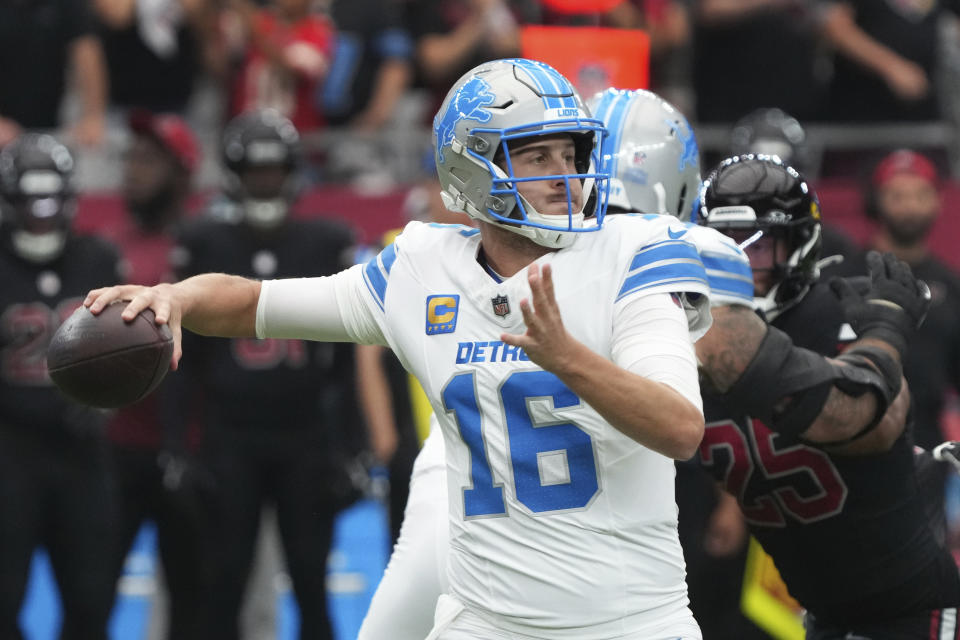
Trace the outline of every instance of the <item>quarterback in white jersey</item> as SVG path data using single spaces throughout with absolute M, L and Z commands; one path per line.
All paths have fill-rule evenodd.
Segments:
M 411 223 L 397 241 L 363 269 L 356 268 L 353 296 L 369 308 L 353 311 L 358 317 L 358 342 L 386 341 L 423 385 L 445 434 L 451 532 L 450 580 L 452 592 L 475 608 L 502 615 L 520 631 L 543 627 L 550 637 L 587 637 L 581 629 L 609 623 L 612 628 L 650 629 L 641 609 L 632 620 L 624 619 L 625 596 L 659 613 L 651 619 L 658 624 L 663 610 L 685 611 L 684 568 L 676 533 L 672 461 L 612 429 L 597 412 L 574 396 L 557 377 L 534 366 L 523 351 L 500 340 L 501 333 L 521 333 L 524 323 L 516 305 L 531 294 L 523 275 L 497 282 L 477 262 L 479 230 Z M 690 244 L 669 238 L 667 221 L 625 217 L 608 221 L 609 231 L 581 236 L 573 246 L 540 259 L 554 270 L 556 299 L 567 330 L 594 351 L 615 359 L 646 359 L 661 335 L 631 354 L 620 353 L 617 328 L 640 298 L 660 292 L 687 291 L 707 300 L 704 272 Z M 691 346 L 687 368 L 660 362 L 651 374 L 699 404 L 697 381 L 683 375 L 693 364 Z M 261 296 L 268 311 L 274 283 L 265 283 Z M 677 339 L 689 341 L 681 315 Z M 591 267 L 605 262 L 611 267 L 602 271 Z M 577 630 L 566 636 L 560 634 L 565 626 Z M 585 577 L 593 587 L 584 593 Z
M 710 322 L 706 270 L 682 228 L 672 228 L 669 220 L 622 216 L 603 226 L 607 175 L 597 168 L 604 127 L 588 116 L 571 84 L 548 65 L 523 59 L 482 64 L 455 83 L 434 122 L 438 173 L 448 206 L 480 220 L 480 230 L 414 223 L 374 260 L 328 278 L 257 282 L 221 274 L 204 274 L 173 285 L 115 287 L 91 292 L 84 303 L 96 314 L 115 299 L 130 299 L 124 318 L 152 307 L 159 323 L 169 322 L 175 337 L 174 361 L 180 358 L 180 326 L 202 334 L 341 340 L 389 345 L 423 386 L 444 431 L 450 523 L 449 594 L 440 599 L 431 640 L 522 638 L 597 640 L 701 637 L 688 608 L 682 555 L 677 538 L 672 459 L 691 457 L 703 435 L 703 420 L 692 340 L 707 330 Z
M 431 627 L 435 600 L 446 588 L 446 567 L 449 541 L 446 526 L 449 511 L 447 506 L 444 443 L 435 413 L 431 418 L 431 431 L 416 459 L 410 482 L 410 492 L 400 535 L 359 633 L 358 640 L 372 640 L 389 636 L 397 640 L 414 640 L 424 637 Z M 745 255 L 730 238 L 712 229 L 672 219 L 668 228 L 696 247 L 706 268 L 707 279 L 711 290 L 710 307 L 734 304 L 748 306 L 752 304 L 752 283 L 749 263 Z M 642 216 L 648 220 L 664 220 L 663 216 Z M 608 217 L 606 224 L 612 226 L 613 219 Z
M 683 222 L 675 218 L 687 219 L 699 186 L 699 163 L 692 131 L 682 115 L 656 95 L 646 91 L 626 92 L 612 90 L 596 96 L 591 106 L 598 116 L 605 116 L 609 131 L 603 147 L 604 162 L 612 168 L 615 159 L 630 155 L 617 164 L 622 171 L 611 173 L 610 211 L 653 211 L 674 216 L 668 220 L 670 234 L 694 245 L 705 267 L 711 294 L 711 308 L 728 305 L 753 306 L 753 284 L 748 258 L 730 238 L 713 229 Z M 435 600 L 445 587 L 446 531 L 439 524 L 447 521 L 446 487 L 443 442 L 435 416 L 431 416 L 431 431 L 416 461 L 411 479 L 408 503 L 400 535 L 359 633 L 358 640 L 374 640 L 388 636 L 397 640 L 419 640 L 430 630 Z M 633 152 L 642 148 L 643 172 L 635 171 Z M 660 216 L 644 216 L 650 221 Z

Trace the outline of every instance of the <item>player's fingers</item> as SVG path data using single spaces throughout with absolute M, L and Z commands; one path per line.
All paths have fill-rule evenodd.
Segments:
M 555 306 L 556 302 L 553 280 L 552 273 L 552 266 L 549 264 L 544 264 L 541 270 L 543 288 L 546 298 L 550 304 Z
M 528 299 L 525 298 L 520 301 L 520 309 L 525 324 L 528 328 L 528 330 L 535 329 L 538 325 L 538 320 Z
M 170 365 L 171 370 L 177 370 L 179 362 L 182 356 L 182 330 L 179 322 L 174 322 L 169 325 L 173 337 L 174 347 Z
M 82 304 L 86 307 L 90 307 L 92 303 L 104 293 L 108 288 L 98 288 L 90 291 L 88 293 Z
M 88 296 L 88 300 L 93 296 L 88 307 L 91 312 L 96 315 L 110 304 L 118 300 L 131 299 L 135 296 L 135 292 L 143 287 L 129 285 L 124 285 L 105 288 L 97 290 L 95 296 L 93 291 Z
M 538 315 L 543 316 L 550 313 L 552 301 L 548 293 L 543 273 L 538 265 L 531 265 L 528 280 L 531 288 L 533 308 Z
M 512 334 L 504 333 L 500 335 L 501 341 L 511 346 L 520 347 L 524 337 L 524 336 L 517 334 Z
M 154 307 L 154 301 L 152 293 L 149 289 L 139 293 L 138 295 L 133 296 L 120 316 L 127 322 L 131 321 L 141 312 L 146 309 Z
M 868 271 L 872 282 L 875 283 L 884 277 L 885 273 L 885 266 L 880 253 L 874 250 L 870 250 L 866 256 L 866 260 L 868 267 Z

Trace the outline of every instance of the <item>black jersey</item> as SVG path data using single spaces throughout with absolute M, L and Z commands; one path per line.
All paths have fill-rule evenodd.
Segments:
M 905 432 L 888 452 L 869 457 L 838 456 L 785 439 L 762 423 L 725 404 L 723 398 L 704 393 L 704 408 L 707 426 L 700 450 L 701 461 L 739 502 L 751 532 L 773 559 L 791 594 L 818 619 L 842 625 L 891 618 L 960 604 L 960 578 L 953 560 L 935 539 L 920 493 L 912 446 Z M 836 355 L 843 344 L 855 339 L 834 296 L 824 284 L 816 284 L 797 306 L 785 312 L 772 323 L 791 336 L 795 344 L 829 356 Z
M 46 369 L 46 351 L 53 334 L 62 322 L 80 305 L 89 290 L 118 283 L 119 255 L 113 247 L 101 239 L 92 237 L 70 237 L 61 256 L 53 262 L 41 265 L 22 260 L 7 249 L 0 249 L 0 425 L 14 428 L 58 430 L 84 428 L 84 424 L 76 424 L 84 412 L 74 403 L 67 400 L 51 382 Z
M 192 341 L 185 348 L 184 363 L 198 379 L 208 407 L 215 422 L 236 427 L 280 428 L 317 424 L 320 415 L 328 415 L 331 403 L 336 404 L 339 385 L 352 383 L 352 345 L 291 340 L 204 338 Z M 248 225 L 202 219 L 188 227 L 182 235 L 178 252 L 181 277 L 207 272 L 222 272 L 261 279 L 322 276 L 335 273 L 344 268 L 354 239 L 348 227 L 325 220 L 291 221 L 268 233 L 253 230 Z

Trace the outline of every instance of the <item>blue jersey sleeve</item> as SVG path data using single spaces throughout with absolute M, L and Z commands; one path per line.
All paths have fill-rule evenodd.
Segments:
M 707 293 L 708 289 L 708 281 L 706 271 L 695 246 L 683 240 L 677 239 L 668 239 L 646 245 L 634 255 L 617 295 L 617 301 L 636 293 L 658 291 Z
M 398 253 L 396 244 L 392 243 L 365 264 L 363 273 L 364 281 L 372 297 L 382 311 L 383 311 L 385 302 L 390 273 Z

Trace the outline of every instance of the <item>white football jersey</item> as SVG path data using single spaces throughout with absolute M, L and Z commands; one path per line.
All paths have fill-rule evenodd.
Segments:
M 518 303 L 531 295 L 525 270 L 501 282 L 477 262 L 481 233 L 462 226 L 410 223 L 396 241 L 363 267 L 355 267 L 338 279 L 336 305 L 354 340 L 387 344 L 422 384 L 441 425 L 447 464 L 450 535 L 448 574 L 451 594 L 478 615 L 489 617 L 497 627 L 534 637 L 556 639 L 646 638 L 666 634 L 700 637 L 687 605 L 684 562 L 677 535 L 673 461 L 618 432 L 556 377 L 532 363 L 522 350 L 502 343 L 500 335 L 526 331 Z M 710 323 L 708 277 L 694 247 L 685 240 L 692 230 L 667 217 L 615 216 L 600 231 L 580 234 L 572 246 L 543 256 L 536 262 L 553 266 L 555 294 L 567 332 L 598 354 L 611 359 L 615 317 L 643 296 L 672 293 L 687 312 L 691 337 L 703 335 Z M 664 373 L 682 382 L 677 390 L 700 407 L 692 343 L 685 344 L 690 358 Z M 686 332 L 671 337 L 686 342 Z
M 555 376 L 535 366 L 522 351 L 500 342 L 500 334 L 525 332 L 518 302 L 530 294 L 525 270 L 499 284 L 477 261 L 480 232 L 466 228 L 412 223 L 364 272 L 370 303 L 386 341 L 423 385 L 443 429 L 448 472 L 451 545 L 448 570 L 451 592 L 475 611 L 488 612 L 507 628 L 551 638 L 605 638 L 657 629 L 672 618 L 689 621 L 682 553 L 677 537 L 673 461 L 640 445 L 610 426 Z M 614 306 L 651 293 L 688 292 L 704 322 L 697 323 L 697 333 L 706 329 L 708 285 L 695 249 L 683 240 L 687 228 L 667 222 L 626 216 L 608 219 L 607 229 L 579 236 L 573 246 L 538 260 L 552 265 L 556 295 L 567 330 L 594 351 L 610 358 Z

